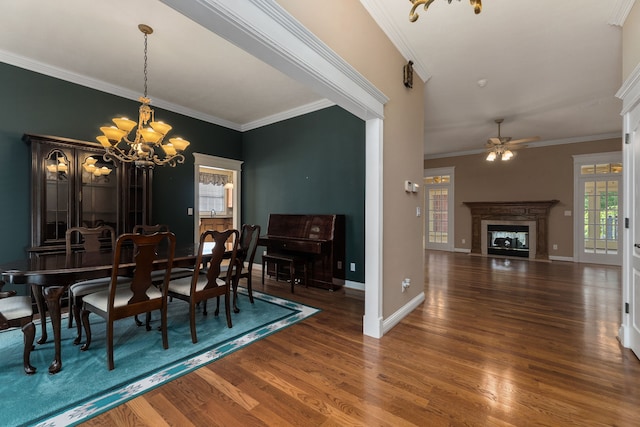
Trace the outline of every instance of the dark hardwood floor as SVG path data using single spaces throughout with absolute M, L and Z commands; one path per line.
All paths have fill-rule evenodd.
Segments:
M 291 296 L 286 283 L 269 281 L 263 290 L 257 274 L 254 279 L 256 289 L 321 308 L 321 313 L 88 421 L 85 425 L 188 426 L 509 426 L 640 426 L 640 361 L 616 340 L 621 318 L 621 269 L 616 267 L 558 262 L 551 263 L 478 257 L 460 253 L 425 252 L 425 303 L 379 340 L 362 335 L 363 295 L 356 291 L 342 290 L 332 293 L 324 290 L 299 288 Z

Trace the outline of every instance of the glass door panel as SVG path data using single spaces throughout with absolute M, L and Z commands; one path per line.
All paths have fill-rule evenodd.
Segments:
M 102 225 L 108 225 L 117 230 L 118 218 L 118 206 L 117 175 L 113 163 L 105 161 L 101 155 L 90 155 L 87 153 L 82 153 L 79 160 L 81 165 L 79 169 L 81 176 L 82 190 L 80 202 L 81 206 L 81 216 L 79 222 L 81 226 L 90 227 L 96 227 Z
M 52 150 L 44 161 L 45 163 L 45 191 L 44 198 L 45 208 L 43 233 L 45 242 L 50 242 L 64 240 L 70 214 L 69 210 L 70 190 L 70 164 L 68 156 L 62 150 Z
M 428 239 L 428 243 L 434 243 L 445 244 L 449 242 L 448 229 L 448 189 L 444 188 L 435 188 L 428 191 L 428 229 L 427 233 Z
M 618 230 L 619 180 L 593 180 L 591 181 L 585 181 L 583 189 L 584 193 L 584 236 L 583 249 L 585 253 L 595 254 L 616 255 L 618 252 Z

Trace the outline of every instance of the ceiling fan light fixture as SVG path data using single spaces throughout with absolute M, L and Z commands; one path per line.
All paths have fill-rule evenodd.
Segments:
M 492 151 L 487 155 L 486 159 L 487 161 L 491 161 L 491 162 L 495 160 L 496 158 L 497 157 L 495 152 L 493 151 Z
M 506 161 L 510 159 L 514 156 L 513 152 L 507 149 L 502 154 L 501 160 Z

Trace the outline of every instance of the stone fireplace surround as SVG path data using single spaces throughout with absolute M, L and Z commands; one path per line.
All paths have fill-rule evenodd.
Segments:
M 462 202 L 471 209 L 472 226 L 471 247 L 471 253 L 487 256 L 487 224 L 518 224 L 529 225 L 530 247 L 530 259 L 549 260 L 548 245 L 548 225 L 550 208 L 559 202 L 556 200 L 547 200 L 545 201 L 524 201 L 502 202 Z

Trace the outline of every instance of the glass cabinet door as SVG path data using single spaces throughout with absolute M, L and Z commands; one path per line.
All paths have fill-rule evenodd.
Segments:
M 43 171 L 45 180 L 44 205 L 45 205 L 43 223 L 44 223 L 43 236 L 44 243 L 53 243 L 57 241 L 64 241 L 66 230 L 69 226 L 71 214 L 70 210 L 71 192 L 72 167 L 70 155 L 59 149 L 54 149 L 48 153 L 44 160 L 44 167 Z
M 81 182 L 79 225 L 87 227 L 96 227 L 102 225 L 108 225 L 117 230 L 118 218 L 118 195 L 117 172 L 113 163 L 105 161 L 102 156 L 94 153 L 80 152 L 78 156 L 79 167 L 78 171 Z

